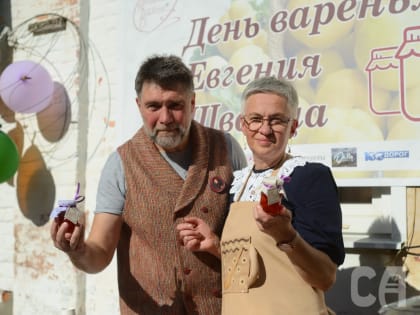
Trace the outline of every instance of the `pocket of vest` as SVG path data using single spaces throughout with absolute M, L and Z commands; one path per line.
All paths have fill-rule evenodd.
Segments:
M 223 264 L 222 269 L 223 293 L 242 293 L 247 292 L 252 285 L 259 277 L 259 267 L 258 252 L 252 244 L 251 241 L 251 237 L 247 238 L 244 238 L 228 240 L 222 243 L 222 260 Z

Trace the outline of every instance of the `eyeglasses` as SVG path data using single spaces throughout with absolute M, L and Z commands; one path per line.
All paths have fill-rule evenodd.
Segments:
M 247 116 L 242 116 L 242 118 L 247 128 L 251 131 L 258 131 L 263 125 L 264 121 L 267 121 L 271 129 L 275 132 L 282 131 L 288 124 L 291 120 L 291 118 L 278 117 L 274 117 L 264 118 L 263 116 L 255 115 L 251 115 Z

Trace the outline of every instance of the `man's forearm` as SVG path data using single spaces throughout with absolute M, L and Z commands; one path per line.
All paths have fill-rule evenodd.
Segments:
M 107 254 L 106 251 L 92 244 L 86 243 L 84 247 L 75 251 L 69 252 L 67 253 L 71 261 L 75 267 L 87 273 L 91 273 L 91 274 L 100 272 L 108 266 L 112 259 L 113 255 L 111 254 Z

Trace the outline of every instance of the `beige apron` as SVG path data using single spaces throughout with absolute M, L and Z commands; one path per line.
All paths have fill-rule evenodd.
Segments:
M 270 315 L 277 314 L 294 315 L 329 314 L 325 302 L 323 292 L 310 286 L 303 280 L 286 254 L 276 247 L 274 239 L 259 230 L 253 217 L 253 210 L 256 202 L 232 202 L 223 231 L 221 242 L 222 260 L 222 285 L 223 289 L 222 310 L 222 315 L 256 315 Z

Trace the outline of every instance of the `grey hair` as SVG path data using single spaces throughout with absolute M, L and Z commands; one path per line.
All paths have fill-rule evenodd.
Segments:
M 169 90 L 181 87 L 186 91 L 193 93 L 194 91 L 193 75 L 191 71 L 182 60 L 181 58 L 175 55 L 156 55 L 151 56 L 143 62 L 139 69 L 135 79 L 135 88 L 137 95 L 140 95 L 144 82 L 152 82 L 157 84 L 163 88 Z
M 294 119 L 296 118 L 298 105 L 299 101 L 297 92 L 293 85 L 288 81 L 282 78 L 277 78 L 273 76 L 268 77 L 264 77 L 256 79 L 249 83 L 246 87 L 242 94 L 241 99 L 241 110 L 243 114 L 245 111 L 245 105 L 246 101 L 251 95 L 259 93 L 272 93 L 286 98 L 288 106 L 291 111 Z

